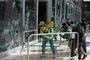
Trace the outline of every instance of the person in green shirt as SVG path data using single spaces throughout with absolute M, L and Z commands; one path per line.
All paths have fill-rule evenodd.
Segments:
M 72 32 L 72 28 L 70 26 L 69 27 L 67 23 L 63 23 L 62 25 L 63 31 L 61 32 Z M 68 41 L 71 39 L 71 34 L 64 34 L 62 37 Z
M 72 41 L 71 38 L 72 40 L 72 34 L 67 34 L 61 35 L 60 33 L 60 36 L 64 38 L 64 40 L 65 38 L 68 43 L 68 47 L 69 47 L 71 51 L 72 47 L 71 48 L 72 44 L 71 45 Z M 62 26 L 62 32 L 72 32 L 72 28 L 70 26 L 69 27 L 67 23 L 63 23 Z

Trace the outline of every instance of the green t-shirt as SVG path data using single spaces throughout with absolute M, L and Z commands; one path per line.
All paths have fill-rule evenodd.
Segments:
M 62 38 L 69 40 L 71 38 L 71 34 L 64 34 L 64 37 Z M 72 32 L 72 28 L 71 27 L 67 27 L 66 30 L 65 28 L 63 32 Z

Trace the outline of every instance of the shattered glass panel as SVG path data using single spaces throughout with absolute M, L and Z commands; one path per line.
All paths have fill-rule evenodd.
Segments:
M 35 7 L 36 2 L 33 0 L 28 0 L 24 3 L 26 3 L 25 8 L 26 6 L 25 11 L 25 20 L 24 25 L 26 26 L 23 26 L 22 20 L 23 22 L 22 15 L 22 0 L 6 0 L 8 1 L 6 1 L 1 2 L 0 0 L 0 52 L 6 51 L 6 50 L 14 48 L 20 46 L 22 43 L 22 36 L 23 38 L 22 34 L 24 30 L 28 31 L 26 30 L 31 30 L 36 29 L 36 20 L 37 22 L 36 17 L 36 5 Z M 34 37 L 31 39 L 31 41 L 36 38 Z

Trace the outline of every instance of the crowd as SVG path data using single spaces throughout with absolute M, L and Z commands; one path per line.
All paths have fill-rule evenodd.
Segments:
M 81 20 L 82 22 L 69 21 L 69 17 L 63 24 L 62 22 L 62 27 L 60 27 L 60 32 L 77 32 L 79 34 L 79 38 L 78 51 L 77 49 L 78 53 L 78 58 L 79 60 L 84 59 L 87 57 L 86 42 L 86 24 L 84 20 L 83 19 Z M 44 21 L 41 21 L 39 24 L 40 28 L 40 32 L 41 34 L 46 33 L 54 33 L 56 28 L 58 28 L 58 26 L 56 22 L 55 21 L 54 17 L 51 17 L 51 19 L 47 25 Z M 50 44 L 51 50 L 53 54 L 53 57 L 54 59 L 56 54 L 55 51 L 53 38 L 56 40 L 57 40 L 56 36 L 58 35 L 49 34 L 51 35 L 43 35 L 42 38 L 43 39 L 42 44 L 42 57 L 45 57 L 45 51 L 46 43 L 49 42 Z M 75 34 L 75 38 L 72 38 L 72 34 L 63 34 L 65 35 L 60 34 L 60 36 L 68 41 L 68 47 L 70 48 L 71 52 L 71 57 L 75 56 L 76 55 L 77 55 L 75 51 L 77 48 L 77 37 L 78 39 L 77 34 Z

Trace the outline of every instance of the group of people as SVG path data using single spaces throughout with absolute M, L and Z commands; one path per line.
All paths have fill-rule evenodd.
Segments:
M 70 41 L 72 44 L 71 46 L 73 46 L 69 49 L 71 49 L 71 57 L 75 56 L 77 54 L 73 51 L 75 51 L 77 47 L 77 38 L 79 38 L 78 47 L 78 58 L 79 60 L 84 59 L 87 57 L 86 43 L 86 25 L 83 21 L 82 19 L 82 22 L 72 22 L 74 21 L 70 22 L 66 22 L 61 25 L 65 24 L 64 27 L 66 24 L 66 28 L 62 28 L 65 29 L 62 31 L 66 32 L 76 32 L 80 35 L 78 37 L 76 33 L 75 36 L 74 40 L 72 37 L 72 35 L 71 37 L 69 33 L 67 36 L 67 38 L 66 38 L 68 41 L 70 45 Z M 68 37 L 68 35 L 70 36 Z M 64 31 L 64 30 L 65 30 L 66 31 Z M 82 58 L 82 56 L 83 56 L 83 57 Z
M 84 59 L 85 59 L 86 55 L 87 56 L 86 52 L 87 54 L 86 47 L 86 36 L 85 35 L 86 31 L 86 27 L 82 25 L 84 24 L 82 23 L 80 23 L 76 24 L 76 23 L 72 21 L 70 22 L 67 21 L 63 23 L 61 28 L 60 29 L 60 33 L 61 31 L 64 32 L 77 32 L 79 34 L 79 38 L 78 51 L 78 58 L 79 60 Z M 42 40 L 43 38 L 42 45 L 42 57 L 45 57 L 45 51 L 46 43 L 49 42 L 50 44 L 51 50 L 53 54 L 53 58 L 55 58 L 56 53 L 55 52 L 57 51 L 55 51 L 53 38 L 55 38 L 55 40 L 57 40 L 55 35 L 53 34 L 49 34 L 51 35 L 42 35 Z M 41 34 L 46 33 L 54 33 L 55 29 L 58 28 L 56 24 L 54 22 L 54 17 L 51 17 L 51 19 L 49 23 L 47 24 L 43 21 L 42 20 L 39 24 L 40 28 L 40 32 Z M 72 40 L 72 47 L 71 47 L 68 45 L 70 47 L 71 51 L 71 57 L 75 56 L 77 54 L 73 51 L 75 51 L 77 47 L 77 38 L 78 38 L 76 33 L 75 35 L 75 39 L 72 39 L 72 35 L 70 34 L 63 34 L 65 35 L 60 34 L 61 37 L 65 39 L 70 43 Z M 83 54 L 83 59 L 82 57 Z

